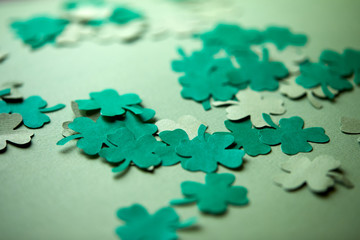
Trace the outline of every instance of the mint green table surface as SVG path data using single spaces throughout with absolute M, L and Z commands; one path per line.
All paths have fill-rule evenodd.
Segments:
M 9 240 L 79 240 L 118 239 L 113 230 L 122 223 L 114 215 L 118 208 L 136 203 L 143 204 L 151 213 L 168 204 L 169 200 L 181 197 L 180 183 L 186 180 L 203 182 L 205 174 L 201 172 L 194 173 L 183 170 L 180 165 L 159 168 L 153 173 L 146 173 L 133 167 L 122 178 L 115 178 L 110 167 L 99 158 L 89 158 L 76 148 L 75 141 L 63 147 L 55 145 L 61 138 L 62 122 L 74 118 L 69 104 L 71 100 L 88 98 L 89 92 L 112 88 L 116 89 L 121 93 L 133 92 L 140 95 L 145 106 L 156 110 L 158 118 L 176 119 L 185 114 L 190 114 L 207 123 L 212 131 L 225 131 L 223 122 L 226 118 L 224 109 L 214 109 L 205 113 L 200 104 L 182 99 L 180 95 L 181 86 L 177 83 L 178 75 L 170 70 L 170 61 L 177 57 L 176 46 L 182 46 L 189 51 L 200 47 L 199 42 L 191 39 L 183 40 L 171 37 L 161 41 L 154 41 L 148 36 L 131 45 L 113 43 L 108 45 L 86 42 L 72 48 L 59 48 L 49 45 L 36 51 L 32 51 L 15 38 L 9 28 L 10 19 L 26 18 L 38 13 L 59 13 L 59 1 L 25 1 L 0 3 L 0 48 L 10 53 L 8 60 L 0 65 L 0 82 L 14 80 L 25 82 L 21 90 L 26 96 L 40 95 L 51 105 L 64 102 L 68 107 L 58 112 L 49 114 L 52 122 L 43 128 L 37 129 L 30 148 L 17 148 L 11 145 L 0 156 L 0 239 Z M 360 118 L 360 89 L 356 88 L 353 92 L 342 94 L 335 103 L 325 102 L 323 110 L 315 110 L 305 99 L 294 101 L 284 98 L 287 110 L 284 117 L 301 116 L 305 121 L 305 127 L 322 126 L 331 139 L 329 144 L 313 144 L 314 150 L 301 156 L 313 158 L 321 154 L 330 154 L 341 161 L 344 173 L 356 186 L 350 190 L 338 185 L 328 196 L 317 196 L 306 188 L 290 193 L 286 192 L 272 182 L 272 177 L 281 172 L 279 165 L 290 157 L 282 153 L 279 146 L 274 147 L 271 154 L 254 158 L 247 157 L 243 168 L 239 172 L 220 167 L 218 172 L 233 172 L 236 176 L 235 185 L 248 187 L 250 204 L 245 207 L 230 207 L 227 215 L 216 217 L 201 214 L 195 205 L 175 208 L 183 220 L 193 216 L 198 217 L 199 230 L 179 232 L 180 239 L 355 239 L 360 236 L 360 147 L 356 140 L 359 136 L 342 134 L 339 129 L 341 116 Z M 238 19 L 244 26 L 262 29 L 271 24 L 288 26 L 298 32 L 305 32 L 310 39 L 305 51 L 315 62 L 323 49 L 328 48 L 341 51 L 346 47 L 360 48 L 360 1 L 338 1 L 320 0 L 314 1 L 260 0 L 244 1 L 240 2 L 244 13 Z M 137 6 L 150 14 L 156 14 L 156 1 L 136 1 L 131 6 Z

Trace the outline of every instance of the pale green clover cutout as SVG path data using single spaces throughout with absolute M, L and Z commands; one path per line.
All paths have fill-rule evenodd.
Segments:
M 199 182 L 186 181 L 181 184 L 181 188 L 182 192 L 185 197 L 184 199 L 173 200 L 169 202 L 172 205 L 181 205 L 196 202 L 200 211 L 207 213 L 214 214 L 221 214 L 226 212 L 228 204 L 240 206 L 248 204 L 247 189 L 241 186 L 231 186 L 235 180 L 235 176 L 229 173 L 219 174 L 214 173 L 210 173 L 206 175 L 205 184 L 197 183 Z
M 176 147 L 176 153 L 185 158 L 181 162 L 183 168 L 190 171 L 202 171 L 208 173 L 216 171 L 219 163 L 226 167 L 231 168 L 236 168 L 240 167 L 243 161 L 244 151 L 236 149 L 226 149 L 234 143 L 234 136 L 227 134 L 219 134 L 215 133 L 211 135 L 209 134 L 205 134 L 206 126 L 202 125 L 199 128 L 197 137 L 190 141 L 182 141 L 178 147 Z
M 329 142 L 329 137 L 325 134 L 325 130 L 320 127 L 315 127 L 303 129 L 304 125 L 304 122 L 302 118 L 295 116 L 296 117 L 286 118 L 280 119 L 279 126 L 274 123 L 269 115 L 263 113 L 264 120 L 273 128 L 266 128 L 260 130 L 260 141 L 268 145 L 276 145 L 281 144 L 281 150 L 285 153 L 289 155 L 293 155 L 302 152 L 308 152 L 312 151 L 312 146 L 307 142 L 324 143 Z
M 191 218 L 183 222 L 180 222 L 180 218 L 173 208 L 169 207 L 165 207 L 160 209 L 155 213 L 151 216 L 148 212 L 144 207 L 139 204 L 135 204 L 129 207 L 122 208 L 117 211 L 117 217 L 125 222 L 125 225 L 121 226 L 116 229 L 116 234 L 123 240 L 174 240 L 178 239 L 176 232 L 177 229 L 188 228 L 194 225 L 196 221 L 196 218 Z
M 13 114 L 1 113 L 0 116 L 0 151 L 4 150 L 7 146 L 7 142 L 13 143 L 19 145 L 24 145 L 30 143 L 31 139 L 34 134 L 34 133 L 27 130 L 15 130 L 21 123 L 22 122 L 22 118 L 20 114 Z
M 274 177 L 274 182 L 276 183 L 286 190 L 293 190 L 297 189 L 301 187 L 305 184 L 309 187 L 311 191 L 318 193 L 325 192 L 330 187 L 334 186 L 335 181 L 341 183 L 347 187 L 353 187 L 352 183 L 341 174 L 333 171 L 340 167 L 340 161 L 336 160 L 331 156 L 325 155 L 320 155 L 312 161 L 305 157 L 294 157 L 282 164 L 281 163 L 281 168 L 286 172 Z
M 351 118 L 347 117 L 342 117 L 341 120 L 341 128 L 340 128 L 343 133 L 352 134 L 360 134 L 360 119 Z M 360 136 L 358 139 L 358 142 L 360 142 Z

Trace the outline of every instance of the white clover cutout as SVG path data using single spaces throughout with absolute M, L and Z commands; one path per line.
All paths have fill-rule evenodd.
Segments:
M 70 23 L 65 29 L 56 39 L 56 44 L 60 46 L 74 45 L 75 44 L 96 34 L 96 31 L 91 26 L 83 25 L 85 24 L 74 23 Z
M 342 132 L 349 134 L 360 134 L 360 119 L 351 118 L 347 117 L 342 117 L 341 120 L 341 128 L 340 128 Z M 360 142 L 360 137 L 356 140 L 359 142 Z

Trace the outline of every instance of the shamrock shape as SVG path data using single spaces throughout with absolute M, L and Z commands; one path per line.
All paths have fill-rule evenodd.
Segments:
M 50 118 L 43 113 L 53 112 L 61 109 L 66 106 L 63 104 L 58 104 L 52 107 L 46 108 L 47 102 L 39 96 L 32 96 L 21 102 L 0 102 L 0 113 L 17 113 L 21 114 L 23 119 L 24 125 L 30 128 L 40 128 L 46 123 L 50 122 Z
M 259 130 L 254 128 L 252 128 L 252 124 L 250 120 L 239 122 L 235 122 L 227 120 L 224 122 L 227 129 L 231 131 L 235 139 L 235 143 L 236 143 L 238 148 L 243 148 L 246 154 L 252 156 L 263 155 L 267 154 L 271 151 L 271 147 L 265 144 L 260 141 Z
M 296 78 L 296 83 L 302 86 L 307 89 L 316 87 L 321 86 L 323 93 L 330 99 L 332 99 L 336 96 L 329 90 L 328 86 L 336 90 L 342 91 L 349 90 L 353 88 L 352 84 L 345 79 L 342 78 L 336 74 L 330 71 L 328 67 L 318 63 L 313 63 L 309 62 L 300 66 L 301 75 Z
M 289 45 L 300 46 L 304 46 L 307 42 L 307 36 L 302 34 L 293 34 L 288 28 L 273 26 L 267 28 L 263 34 L 264 34 L 264 40 L 268 42 L 271 42 L 275 44 L 279 50 L 283 50 L 284 49 Z
M 328 50 L 323 51 L 321 55 L 320 56 L 320 61 L 328 65 L 331 71 L 332 71 L 344 77 L 350 76 L 354 73 L 355 73 L 354 82 L 358 85 L 360 85 L 360 51 L 355 50 L 351 49 L 345 49 L 342 55 L 334 51 Z
M 74 131 L 78 134 L 68 136 L 57 142 L 57 145 L 63 145 L 70 141 L 74 139 L 79 139 L 76 146 L 83 150 L 86 154 L 91 155 L 95 155 L 99 153 L 105 143 L 108 147 L 113 145 L 107 140 L 107 136 L 113 133 L 117 130 L 123 126 L 122 122 L 115 120 L 106 119 L 103 117 L 99 117 L 95 123 L 91 118 L 83 117 L 79 117 L 74 119 L 74 121 L 68 124 L 68 127 Z
M 85 25 L 94 26 L 99 26 L 105 23 L 111 14 L 111 7 L 107 6 L 104 0 L 77 0 L 73 1 L 68 1 L 63 4 L 63 8 L 67 11 L 65 13 L 68 18 L 72 20 L 72 22 L 77 22 L 81 23 Z
M 322 89 L 321 86 L 309 89 L 306 89 L 299 85 L 295 82 L 296 76 L 291 76 L 291 77 L 284 81 L 279 90 L 281 93 L 291 99 L 300 99 L 306 96 L 307 99 L 313 107 L 317 109 L 321 109 L 322 108 L 322 104 L 315 98 L 315 96 L 319 98 L 327 98 Z M 334 95 L 338 94 L 338 91 L 333 89 L 330 87 L 328 87 L 328 90 Z
M 244 155 L 244 151 L 236 149 L 225 149 L 234 143 L 234 138 L 232 135 L 224 134 L 220 134 L 214 133 L 213 135 L 207 134 L 205 135 L 206 126 L 201 125 L 198 130 L 198 136 L 190 141 L 182 141 L 179 146 L 176 147 L 176 153 L 185 158 L 181 162 L 183 168 L 190 171 L 202 171 L 208 173 L 216 171 L 218 163 L 219 163 L 226 167 L 231 168 L 236 168 L 240 167 L 242 163 L 242 159 Z
M 127 128 L 137 139 L 144 135 L 151 135 L 157 132 L 157 126 L 154 124 L 148 123 L 144 123 L 139 115 L 135 115 L 130 112 L 126 112 L 125 114 L 125 118 L 124 118 L 120 121 L 122 126 Z
M 100 114 L 104 116 L 108 116 L 112 117 L 113 116 L 122 115 L 128 110 L 136 114 L 143 114 L 143 109 L 136 105 L 141 103 L 141 100 L 137 94 L 129 94 L 119 95 L 118 92 L 112 89 L 107 89 L 100 92 L 94 92 L 90 93 L 91 100 L 78 100 L 74 101 L 78 104 L 80 110 L 96 110 L 100 109 Z
M 165 207 L 158 210 L 155 214 L 151 215 L 148 212 L 144 207 L 138 204 L 135 204 L 131 206 L 126 208 L 122 208 L 117 211 L 117 217 L 125 222 L 126 224 L 117 228 L 115 233 L 123 240 L 149 240 L 154 239 L 169 240 L 173 240 L 178 239 L 176 232 L 177 229 L 187 228 L 192 226 L 196 222 L 196 218 L 191 218 L 184 222 L 180 222 L 179 217 L 173 208 L 169 207 Z
M 22 39 L 25 44 L 29 44 L 33 49 L 39 48 L 48 43 L 54 42 L 57 36 L 61 34 L 64 29 L 69 22 L 69 21 L 63 19 L 59 19 L 45 16 L 40 16 L 24 21 L 16 21 L 11 24 L 12 29 L 16 32 L 17 36 Z
M 342 117 L 341 120 L 341 128 L 340 128 L 342 132 L 350 134 L 360 134 L 360 119 L 350 118 L 346 117 Z M 358 142 L 360 142 L 360 136 L 358 139 Z
M 232 85 L 250 85 L 250 88 L 256 91 L 265 91 L 263 90 L 273 91 L 277 90 L 279 86 L 278 80 L 286 77 L 289 73 L 285 66 L 280 62 L 273 62 L 269 61 L 269 55 L 268 51 L 265 47 L 263 50 L 263 58 L 261 62 L 255 58 L 248 58 L 247 61 L 242 61 L 240 64 L 241 68 L 232 71 L 228 73 L 229 81 Z
M 104 148 L 100 151 L 99 155 L 104 158 L 111 163 L 122 163 L 118 166 L 112 169 L 113 172 L 121 172 L 128 168 L 131 162 L 140 168 L 146 169 L 157 166 L 161 163 L 161 159 L 159 155 L 155 154 L 156 149 L 162 146 L 163 144 L 155 139 L 153 135 L 144 135 L 139 138 L 135 138 L 131 131 L 125 128 L 121 128 L 113 134 L 108 135 L 108 139 L 115 147 Z
M 34 133 L 31 132 L 27 130 L 15 130 L 21 123 L 22 122 L 22 118 L 20 114 L 13 114 L 1 113 L 0 116 L 0 151 L 4 150 L 7 146 L 7 142 L 10 142 L 19 145 L 24 145 L 30 143 L 31 139 L 34 134 Z
M 335 160 L 332 156 L 320 155 L 312 161 L 305 157 L 293 158 L 286 162 L 281 165 L 281 168 L 288 173 L 284 173 L 274 177 L 274 182 L 281 186 L 286 190 L 293 190 L 297 189 L 301 187 L 306 183 L 312 191 L 317 193 L 321 192 L 325 192 L 328 188 L 334 186 L 335 182 L 336 181 L 348 187 L 352 187 L 352 183 L 341 174 L 332 170 L 340 168 L 340 161 Z
M 74 22 L 76 23 L 70 23 L 65 29 L 58 37 L 57 35 L 56 42 L 57 46 L 63 46 L 74 45 L 82 40 L 87 38 L 95 34 L 96 31 L 90 26 Z
M 227 118 L 231 120 L 240 120 L 245 118 L 249 116 L 254 126 L 258 128 L 262 127 L 267 126 L 267 124 L 262 117 L 263 113 L 278 115 L 284 114 L 286 110 L 283 106 L 284 102 L 280 99 L 272 98 L 264 99 L 260 94 L 250 90 L 245 91 L 240 91 L 236 94 L 236 98 L 240 101 L 213 102 L 213 106 L 232 105 L 226 108 Z
M 179 118 L 176 122 L 172 120 L 168 119 L 163 119 L 156 122 L 155 124 L 158 128 L 158 132 L 160 133 L 166 131 L 171 131 L 177 129 L 181 129 L 186 132 L 186 133 L 189 137 L 190 140 L 196 137 L 197 135 L 197 131 L 199 127 L 201 124 L 206 125 L 194 117 L 190 115 L 184 115 Z
M 329 137 L 325 134 L 325 130 L 319 127 L 315 127 L 303 129 L 304 125 L 304 121 L 300 117 L 282 118 L 279 122 L 279 126 L 274 123 L 269 115 L 263 113 L 264 120 L 273 128 L 266 128 L 260 130 L 260 141 L 268 145 L 276 145 L 281 144 L 281 150 L 285 153 L 289 155 L 293 155 L 302 152 L 308 152 L 312 151 L 312 146 L 307 142 L 324 143 L 330 141 Z
M 110 23 L 103 26 L 97 33 L 97 40 L 102 43 L 108 43 L 113 41 L 117 42 L 122 41 L 120 42 L 128 43 L 133 42 L 141 38 L 147 30 L 148 26 L 145 20 L 146 19 L 136 19 L 124 25 L 120 25 L 115 23 Z
M 170 205 L 181 205 L 196 202 L 198 206 L 199 210 L 205 213 L 216 214 L 222 214 L 226 212 L 228 204 L 236 205 L 240 206 L 248 204 L 247 189 L 241 186 L 231 186 L 235 180 L 235 175 L 228 173 L 219 174 L 213 173 L 208 173 L 205 178 L 205 184 L 197 183 L 199 182 L 186 181 L 181 184 L 182 193 L 185 195 L 185 199 L 178 199 L 170 201 Z
M 136 19 L 140 19 L 144 17 L 139 13 L 133 10 L 123 7 L 118 7 L 113 10 L 112 14 L 109 19 L 110 21 L 115 23 L 118 24 L 125 24 Z

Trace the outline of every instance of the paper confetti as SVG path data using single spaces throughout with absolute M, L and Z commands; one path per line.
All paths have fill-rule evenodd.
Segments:
M 10 94 L 11 90 L 10 88 L 5 88 L 7 89 L 0 90 L 0 97 L 2 97 Z
M 21 101 L 23 98 L 23 94 L 17 89 L 20 88 L 23 84 L 20 82 L 6 82 L 2 84 L 1 83 L 1 87 L 5 88 L 9 88 L 11 93 L 4 96 L 2 96 L 2 100 L 3 98 L 6 102 L 8 100 L 11 101 Z
M 286 118 L 280 119 L 279 126 L 274 123 L 269 115 L 263 113 L 264 120 L 273 128 L 266 128 L 260 130 L 260 140 L 264 143 L 268 145 L 276 145 L 281 144 L 281 150 L 285 153 L 289 155 L 293 155 L 302 152 L 308 152 L 312 151 L 312 146 L 307 142 L 324 143 L 329 142 L 329 137 L 325 134 L 325 130 L 319 127 L 315 127 L 303 129 L 304 125 L 304 122 L 302 118 L 295 116 L 296 117 Z
M 236 149 L 225 149 L 233 144 L 234 140 L 233 136 L 226 134 L 218 134 L 214 133 L 213 135 L 205 134 L 206 127 L 202 124 L 199 128 L 197 137 L 190 141 L 182 141 L 178 147 L 176 147 L 176 151 L 180 156 L 185 157 L 181 163 L 183 168 L 190 171 L 202 171 L 208 173 L 216 171 L 218 167 L 218 163 L 226 167 L 231 168 L 236 168 L 240 167 L 242 163 L 242 159 L 244 155 L 244 151 Z
M 283 106 L 284 102 L 280 99 L 274 98 L 266 98 L 262 97 L 259 93 L 249 90 L 245 91 L 239 91 L 236 95 L 237 101 L 213 102 L 212 105 L 216 107 L 226 105 L 231 105 L 226 108 L 227 118 L 231 120 L 240 120 L 250 116 L 251 121 L 255 127 L 260 128 L 268 125 L 267 124 L 262 117 L 263 113 L 278 115 L 284 114 L 286 110 Z
M 110 17 L 111 13 L 111 8 L 107 5 L 105 1 L 101 0 L 80 0 L 76 1 L 66 1 L 63 5 L 65 12 L 65 16 L 74 22 L 79 22 L 84 24 L 93 25 L 97 26 L 102 24 L 106 19 Z
M 293 190 L 297 189 L 301 187 L 305 184 L 309 187 L 311 191 L 318 193 L 324 192 L 335 184 L 335 181 L 340 183 L 348 187 L 353 187 L 352 183 L 347 179 L 341 173 L 333 171 L 340 167 L 340 161 L 336 160 L 331 156 L 326 155 L 322 155 L 317 157 L 312 161 L 305 157 L 294 157 L 289 160 L 281 165 L 281 168 L 288 173 L 284 173 L 274 177 L 274 182 L 278 184 L 286 190 Z
M 76 23 L 70 23 L 65 29 L 56 39 L 56 44 L 59 46 L 63 46 L 74 45 L 78 43 L 80 41 L 95 35 L 96 33 L 94 29 L 90 26 L 82 24 Z
M 299 46 L 303 46 L 307 43 L 307 39 L 306 35 L 300 34 L 293 34 L 288 28 L 275 26 L 272 26 L 267 28 L 263 34 L 264 34 L 264 40 L 268 42 L 271 42 L 275 44 L 279 50 L 281 50 L 285 49 L 288 45 Z
M 340 128 L 342 132 L 350 134 L 360 134 L 360 119 L 350 118 L 346 117 L 342 117 L 341 120 L 341 128 Z M 358 139 L 358 142 L 360 142 L 360 136 Z
M 34 134 L 35 133 L 28 131 L 30 130 L 15 130 L 21 123 L 22 122 L 22 118 L 20 114 L 13 114 L 1 113 L 0 116 L 0 151 L 6 149 L 7 143 L 8 142 L 18 145 L 25 145 L 31 142 L 31 139 Z
M 169 207 L 162 208 L 152 215 L 150 215 L 144 207 L 138 204 L 135 204 L 131 206 L 126 208 L 122 208 L 117 211 L 117 217 L 125 222 L 125 225 L 121 226 L 116 229 L 116 234 L 123 240 L 141 240 L 150 239 L 173 240 L 178 239 L 176 232 L 177 229 L 188 228 L 195 224 L 196 220 L 195 218 L 191 218 L 181 223 L 179 217 L 173 208 Z
M 247 189 L 241 186 L 231 186 L 235 180 L 235 176 L 229 173 L 219 174 L 214 173 L 210 173 L 206 175 L 205 184 L 197 183 L 199 182 L 186 181 L 181 184 L 181 188 L 182 192 L 185 197 L 184 199 L 179 199 L 170 201 L 170 205 L 180 205 L 192 203 L 196 202 L 200 211 L 207 213 L 214 214 L 222 214 L 226 212 L 228 204 L 234 205 L 241 206 L 248 204 Z
M 109 18 L 110 21 L 115 23 L 118 24 L 125 24 L 130 22 L 134 20 L 143 18 L 142 14 L 139 13 L 135 11 L 125 7 L 118 7 L 113 10 L 112 14 Z

